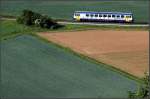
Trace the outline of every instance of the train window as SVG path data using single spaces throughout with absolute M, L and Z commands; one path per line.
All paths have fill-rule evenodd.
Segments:
M 89 16 L 93 17 L 95 15 L 92 14 Z
M 111 17 L 111 15 L 108 15 L 108 17 Z
M 80 16 L 80 14 L 76 13 L 75 16 Z
M 95 14 L 95 17 L 98 17 L 98 14 Z
M 102 17 L 101 13 L 100 15 L 99 13 L 99 17 Z
M 89 14 L 86 14 L 87 17 L 89 17 Z
M 124 18 L 124 15 L 121 15 L 121 18 Z
M 117 18 L 121 17 L 119 16 L 121 15 L 117 15 Z
M 131 16 L 126 16 L 126 18 L 131 18 Z
M 116 15 L 112 15 L 113 19 L 115 16 Z
M 103 15 L 103 17 L 106 17 L 108 15 Z

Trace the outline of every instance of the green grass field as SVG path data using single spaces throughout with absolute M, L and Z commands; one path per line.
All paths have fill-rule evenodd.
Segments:
M 20 24 L 19 24 L 14 20 L 1 20 L 0 27 L 0 38 L 3 38 L 8 37 L 13 35 L 22 34 L 28 34 L 40 32 L 49 31 L 53 32 L 58 31 L 74 31 L 81 30 L 92 29 L 96 29 L 100 28 L 104 29 L 107 28 L 107 29 L 110 27 L 93 26 L 85 25 L 73 25 L 69 24 L 71 25 L 67 24 L 69 25 L 63 25 L 65 26 L 56 30 L 48 29 L 44 29 L 39 27 L 31 26 L 31 27 Z
M 103 0 L 104 1 L 92 0 L 82 0 L 84 1 L 78 0 L 48 0 L 50 1 L 46 0 L 1 0 L 1 15 L 5 15 L 16 16 L 20 15 L 22 10 L 24 9 L 28 9 L 42 13 L 50 16 L 57 19 L 67 19 L 71 20 L 73 12 L 78 10 L 83 11 L 116 11 L 127 12 L 131 12 L 134 14 L 135 22 L 140 22 L 147 23 L 149 19 L 149 0 L 111 0 L 107 1 Z
M 1 20 L 0 27 L 0 38 L 5 38 L 13 35 L 20 34 L 29 34 L 34 33 L 48 31 L 53 32 L 57 31 L 55 32 L 60 31 L 77 31 L 81 30 L 96 29 L 118 29 L 133 30 L 149 30 L 149 27 L 126 27 L 110 26 L 97 26 L 81 25 L 72 25 L 70 24 L 66 25 L 63 27 L 56 30 L 48 29 L 44 29 L 37 27 L 32 26 L 30 27 L 20 24 L 19 24 L 14 20 Z
M 27 35 L 21 35 L 23 36 L 18 36 L 14 38 L 11 38 L 7 40 L 3 40 L 1 43 L 1 81 L 2 86 L 1 91 L 2 97 L 81 97 L 106 97 L 104 98 L 113 97 L 127 97 L 128 95 L 127 91 L 136 89 L 137 82 L 108 69 L 104 68 L 104 64 L 95 64 L 73 54 L 69 52 L 54 45 L 55 44 L 45 42 L 40 39 L 33 36 Z
M 2 38 L 8 36 L 14 35 L 17 34 L 27 34 L 35 32 L 38 32 L 47 31 L 47 29 L 37 28 L 39 27 L 32 27 L 34 26 L 30 27 L 20 24 L 19 25 L 16 21 L 12 20 L 1 20 L 0 27 L 0 38 Z

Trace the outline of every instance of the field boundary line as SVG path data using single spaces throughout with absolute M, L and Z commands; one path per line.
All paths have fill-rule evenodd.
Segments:
M 45 42 L 50 43 L 66 51 L 70 52 L 70 53 L 75 55 L 90 62 L 100 65 L 101 64 L 105 65 L 103 67 L 115 72 L 116 72 L 122 75 L 123 76 L 127 77 L 128 78 L 136 81 L 140 83 L 144 83 L 143 82 L 142 78 L 140 78 L 131 74 L 128 73 L 124 71 L 113 66 L 99 61 L 86 55 L 79 53 L 75 51 L 68 47 L 66 47 L 60 44 L 54 42 L 50 40 L 48 40 L 44 38 L 37 34 L 33 34 L 31 35 L 35 36 Z

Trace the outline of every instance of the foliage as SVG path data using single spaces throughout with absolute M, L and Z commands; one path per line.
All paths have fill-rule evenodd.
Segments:
M 129 91 L 129 98 L 131 99 L 144 98 L 148 98 L 149 96 L 149 88 L 150 88 L 149 84 L 150 86 L 149 81 L 150 81 L 149 76 L 146 72 L 145 75 L 144 79 L 143 77 L 144 84 L 139 86 L 136 92 L 133 92 Z
M 53 26 L 57 25 L 57 23 L 47 16 L 44 16 L 38 13 L 28 10 L 23 10 L 23 11 L 22 15 L 17 18 L 17 22 L 21 24 L 24 24 L 28 26 L 33 25 L 39 26 L 43 28 L 51 28 Z
M 15 20 L 2 20 L 0 24 L 1 25 L 0 28 L 0 38 L 1 38 L 5 37 L 3 38 L 10 36 L 18 34 L 27 34 L 37 32 L 41 32 L 48 31 L 48 29 L 38 27 L 34 26 L 27 26 L 22 24 L 18 24 Z
M 17 22 L 20 24 L 23 24 L 24 23 L 23 19 L 24 21 L 23 16 L 22 18 L 21 16 L 17 18 Z
M 41 18 L 40 26 L 44 28 L 50 28 L 54 25 L 56 25 L 56 24 L 52 19 L 47 17 L 48 16 L 45 16 Z

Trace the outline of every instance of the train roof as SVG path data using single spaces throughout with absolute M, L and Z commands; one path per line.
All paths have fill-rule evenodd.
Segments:
M 125 14 L 132 15 L 132 13 L 128 12 L 100 12 L 88 11 L 75 11 L 75 13 L 87 13 L 100 14 Z

